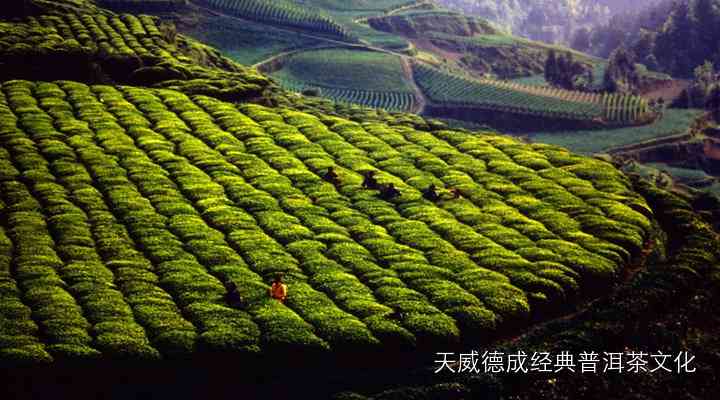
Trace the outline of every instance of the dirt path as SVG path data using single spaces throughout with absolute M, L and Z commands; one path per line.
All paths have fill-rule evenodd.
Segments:
M 414 95 L 416 101 L 412 108 L 408 112 L 420 114 L 424 111 L 427 102 L 424 94 L 417 84 L 414 78 L 412 67 L 411 63 L 407 57 L 400 57 L 401 64 L 405 78 L 410 85 L 413 91 Z

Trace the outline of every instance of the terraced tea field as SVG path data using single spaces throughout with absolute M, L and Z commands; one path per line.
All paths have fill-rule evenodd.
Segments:
M 68 12 L 60 15 L 38 15 L 11 22 L 0 22 L 0 53 L 4 61 L 0 66 L 3 79 L 20 78 L 44 80 L 71 79 L 82 81 L 112 81 L 142 85 L 167 87 L 191 93 L 200 93 L 230 100 L 243 99 L 257 94 L 269 83 L 268 79 L 251 69 L 238 66 L 222 56 L 215 50 L 179 35 L 170 38 L 157 18 L 145 15 L 98 13 L 98 14 Z M 46 65 L 60 62 L 67 67 L 50 70 Z
M 323 41 L 302 36 L 264 24 L 247 21 L 239 24 L 237 19 L 224 16 L 201 15 L 199 23 L 182 29 L 183 33 L 197 40 L 210 45 L 222 51 L 225 56 L 241 64 L 249 66 L 281 53 L 304 48 L 312 48 L 322 45 Z
M 631 190 L 627 178 L 609 165 L 548 145 L 525 145 L 507 137 L 447 131 L 430 132 L 375 123 L 360 124 L 334 117 L 319 118 L 288 109 L 245 104 L 237 107 L 210 97 L 190 96 L 172 90 L 84 84 L 67 81 L 43 83 L 12 81 L 0 85 L 0 222 L 0 359 L 43 360 L 96 357 L 149 359 L 209 351 L 256 353 L 268 349 L 354 350 L 389 345 L 405 347 L 455 341 L 464 336 L 514 327 L 546 309 L 563 306 L 611 285 L 622 266 L 641 248 L 650 228 L 645 201 Z M 379 182 L 396 184 L 401 196 L 383 200 L 377 191 L 362 189 L 362 173 L 377 170 Z M 278 272 L 285 274 L 290 294 L 285 305 L 267 297 L 269 281 Z M 419 192 L 430 184 L 458 189 L 463 197 L 430 202 Z M 239 309 L 225 304 L 223 284 L 235 281 L 245 302 Z M 320 178 L 330 166 L 341 175 L 337 186 Z
M 311 0 L 307 2 L 314 6 L 339 12 L 343 11 L 360 12 L 383 12 L 416 3 L 418 2 L 414 0 L 376 0 L 372 1 L 364 0 Z
M 299 5 L 293 1 L 283 0 L 275 0 L 271 2 L 259 0 L 202 0 L 200 3 L 229 14 L 243 18 L 265 23 L 301 29 L 317 34 L 326 35 L 342 39 L 351 39 L 347 29 L 335 21 L 325 12 L 318 8 Z
M 652 121 L 655 116 L 651 111 L 646 100 L 640 97 L 614 94 L 593 94 L 496 80 L 467 78 L 445 72 L 421 63 L 416 63 L 413 67 L 414 75 L 417 83 L 432 102 L 445 106 L 467 107 L 543 117 L 623 125 L 646 123 Z
M 155 57 L 177 60 L 179 56 L 177 50 L 165 40 L 157 24 L 157 19 L 146 15 L 138 16 L 126 14 L 116 16 L 110 15 L 71 14 L 71 13 L 60 15 L 43 15 L 29 17 L 21 23 L 2 23 L 3 48 L 38 46 L 51 48 L 62 44 L 68 48 L 84 46 L 93 52 L 102 52 L 108 56 L 117 55 L 130 55 L 143 59 Z
M 300 92 L 307 89 L 318 89 L 320 95 L 339 101 L 398 111 L 410 111 L 417 102 L 410 83 L 404 73 L 400 57 L 380 52 L 342 49 L 324 49 L 326 50 L 306 51 L 290 56 L 283 63 L 283 67 L 272 74 L 286 88 Z
M 189 4 L 189 0 L 98 0 L 97 3 L 102 6 L 117 10 L 120 9 L 126 10 L 135 8 L 140 9 L 146 12 L 149 11 L 171 11 L 180 9 L 180 8 Z

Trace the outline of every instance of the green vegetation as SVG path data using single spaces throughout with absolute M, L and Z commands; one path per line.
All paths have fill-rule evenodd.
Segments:
M 555 132 L 531 132 L 530 137 L 536 142 L 556 144 L 567 148 L 573 151 L 586 154 L 604 152 L 620 147 L 687 133 L 694 120 L 702 114 L 702 110 L 690 109 L 666 109 L 662 117 L 650 124 L 642 126 L 612 129 L 563 131 Z
M 623 125 L 647 122 L 653 118 L 646 100 L 636 96 L 625 96 L 614 94 L 597 94 L 534 86 L 526 86 L 513 82 L 508 82 L 485 79 L 481 80 L 466 78 L 450 74 L 422 64 L 416 64 L 414 68 L 415 78 L 417 82 L 431 101 L 440 105 L 467 107 L 490 110 L 504 111 L 535 116 L 585 121 Z
M 390 16 L 386 16 L 372 17 L 368 19 L 368 24 L 374 28 L 382 31 L 401 34 L 410 37 L 425 36 L 429 33 L 433 32 L 450 34 L 458 36 L 472 36 L 478 34 L 494 34 L 499 32 L 493 26 L 483 19 L 471 17 L 467 17 L 461 14 L 444 10 L 412 10 L 395 14 Z
M 332 36 L 344 39 L 350 39 L 348 31 L 319 9 L 303 7 L 294 2 L 285 0 L 276 0 L 271 3 L 259 0 L 205 0 L 203 2 L 212 7 L 239 17 L 256 21 L 301 29 L 316 33 Z
M 327 9 L 338 12 L 346 11 L 359 12 L 379 12 L 386 11 L 415 3 L 417 2 L 413 0 L 337 0 L 308 0 L 304 3 L 309 3 L 316 7 Z
M 115 10 L 122 9 L 141 9 L 145 11 L 170 11 L 179 9 L 180 7 L 188 5 L 189 0 L 98 0 L 97 3 L 102 6 L 106 6 Z
M 398 383 L 418 386 L 384 391 L 373 398 L 475 398 L 495 394 L 502 398 L 582 398 L 591 392 L 607 398 L 629 392 L 655 398 L 703 397 L 716 388 L 719 314 L 719 241 L 709 222 L 717 224 L 720 206 L 716 199 L 674 195 L 615 168 L 602 157 L 588 158 L 551 144 L 530 144 L 474 126 L 475 132 L 449 128 L 443 122 L 286 92 L 256 71 L 235 64 L 211 49 L 178 34 L 172 25 L 147 16 L 115 15 L 82 0 L 12 2 L 32 6 L 32 16 L 2 10 L 13 17 L 0 25 L 0 366 L 12 382 L 0 385 L 16 395 L 31 386 L 34 397 L 82 397 L 111 389 L 135 398 L 150 387 L 162 387 L 164 397 L 183 398 L 186 393 L 239 394 L 268 393 L 268 379 L 285 381 L 269 389 L 277 397 L 326 398 L 333 390 L 381 391 Z M 693 374 L 558 375 L 550 381 L 545 374 L 432 374 L 422 365 L 433 351 L 466 351 L 469 345 L 509 351 L 691 351 L 699 370 Z M 325 49 L 327 67 L 311 57 L 291 56 L 276 78 L 307 92 L 327 94 L 346 85 L 350 101 L 406 110 L 414 99 L 408 66 L 394 55 Z M 454 87 L 461 102 L 478 103 L 469 91 L 489 88 L 490 105 L 471 112 L 558 117 L 579 125 L 591 116 L 626 124 L 641 119 L 642 105 L 638 98 L 601 96 L 493 81 L 467 80 Z M 334 20 L 353 26 L 348 20 L 377 13 L 372 7 L 399 7 L 401 2 L 315 0 L 303 5 L 335 7 Z M 239 53 L 248 60 L 306 46 L 303 34 L 284 25 L 268 30 L 267 45 L 256 53 Z M 269 282 L 278 273 L 282 273 L 290 291 L 284 304 L 268 298 Z M 400 192 L 396 197 L 363 187 L 363 176 L 373 170 L 380 184 L 391 184 Z M 241 28 L 251 33 L 244 49 L 264 40 L 255 21 Z M 337 88 L 316 86 L 306 68 L 316 68 Z M 286 3 L 264 2 L 266 17 Z M 239 300 L 226 295 L 229 283 L 236 284 Z M 435 184 L 439 199 L 425 191 Z M 591 104 L 580 112 L 569 104 Z M 529 324 L 565 315 L 528 329 Z M 337 398 L 365 398 L 347 392 Z M 701 176 L 682 171 L 690 181 Z M 352 374 L 370 367 L 374 373 Z
M 593 374 L 557 371 L 552 379 L 548 379 L 548 373 L 530 371 L 526 373 L 491 373 L 478 366 L 479 373 L 453 373 L 435 374 L 436 365 L 418 371 L 413 381 L 375 393 L 358 386 L 357 393 L 347 392 L 337 395 L 336 399 L 399 399 L 474 398 L 491 392 L 499 398 L 579 398 L 592 393 L 604 398 L 626 398 L 629 392 L 640 398 L 661 398 L 665 396 L 687 396 L 701 398 L 717 390 L 718 372 L 714 355 L 720 350 L 717 334 L 720 321 L 720 305 L 718 265 L 720 250 L 717 233 L 697 212 L 688 199 L 660 189 L 641 180 L 634 185 L 648 200 L 662 229 L 667 233 L 668 254 L 661 250 L 651 255 L 651 267 L 637 275 L 583 312 L 539 326 L 520 337 L 498 343 L 494 351 L 506 355 L 545 353 L 552 355 L 564 352 L 579 354 L 590 346 L 608 346 L 610 352 L 623 353 L 627 348 L 643 352 L 659 347 L 664 355 L 685 352 L 693 355 L 691 372 L 656 374 L 651 373 Z M 450 359 L 454 360 L 458 357 L 456 352 Z
M 282 70 L 285 76 L 301 81 L 335 87 L 376 91 L 389 91 L 410 93 L 411 89 L 403 74 L 401 62 L 398 56 L 378 52 L 344 49 L 324 49 L 326 50 L 308 51 L 293 55 L 286 61 Z
M 241 64 L 252 65 L 269 58 L 274 55 L 284 52 L 313 47 L 321 45 L 322 41 L 299 35 L 268 25 L 249 21 L 239 22 L 235 19 L 223 16 L 203 16 L 197 18 L 201 18 L 200 22 L 188 28 L 184 29 L 184 33 L 193 38 L 221 50 L 224 55 Z
M 440 32 L 430 32 L 424 35 L 435 45 L 443 49 L 459 53 L 465 59 L 464 63 L 473 69 L 485 72 L 490 72 L 502 78 L 509 79 L 536 74 L 543 72 L 545 62 L 550 53 L 569 54 L 577 61 L 588 66 L 602 62 L 602 60 L 559 45 L 552 45 L 542 42 L 534 41 L 500 32 L 485 31 L 471 36 L 465 36 Z
M 413 95 L 409 93 L 394 92 L 336 88 L 310 83 L 285 78 L 281 73 L 276 76 L 280 81 L 282 86 L 288 90 L 313 96 L 321 96 L 332 100 L 336 102 L 360 105 L 375 108 L 379 108 L 390 111 L 399 111 L 410 112 L 415 106 L 416 102 Z
M 411 110 L 416 102 L 412 90 L 403 73 L 403 69 L 399 57 L 385 53 L 344 49 L 324 49 L 326 50 L 308 51 L 293 55 L 283 61 L 283 68 L 271 75 L 280 81 L 283 86 L 291 90 L 301 92 L 315 89 L 319 91 L 317 94 L 334 100 L 390 110 L 407 111 Z
M 609 57 L 616 48 L 625 48 L 637 56 L 639 62 L 655 70 L 670 74 L 676 77 L 692 78 L 694 69 L 707 61 L 717 61 L 720 39 L 720 31 L 716 28 L 720 22 L 720 11 L 716 0 L 696 0 L 679 2 L 667 1 L 656 1 L 636 12 L 626 12 L 618 14 L 604 23 L 594 26 L 592 31 L 584 30 L 576 42 L 575 47 L 603 57 Z
M 636 64 L 636 68 L 642 79 L 647 81 L 658 80 L 670 80 L 673 78 L 668 75 L 649 70 L 644 64 Z M 605 72 L 607 67 L 607 62 L 598 62 L 594 64 L 593 71 L 593 89 L 598 90 L 602 89 Z M 542 73 L 529 76 L 516 78 L 512 78 L 512 81 L 517 83 L 536 86 L 545 86 L 549 85 Z
M 248 99 L 259 95 L 270 83 L 268 79 L 254 71 L 240 66 L 223 57 L 215 50 L 176 34 L 172 25 L 161 25 L 156 18 L 144 15 L 83 14 L 65 13 L 61 15 L 41 15 L 29 17 L 21 22 L 0 22 L 0 54 L 6 61 L 0 65 L 0 73 L 4 79 L 18 78 L 44 80 L 67 79 L 90 82 L 107 83 L 117 82 L 171 88 L 194 94 L 205 94 L 228 100 Z M 46 68 L 55 63 L 63 63 L 64 68 Z
M 529 146 L 505 137 L 448 131 L 428 132 L 376 123 L 360 124 L 328 116 L 321 119 L 289 109 L 244 105 L 239 108 L 206 96 L 189 97 L 173 90 L 87 85 L 72 82 L 40 83 L 13 80 L 0 86 L 0 128 L 3 212 L 8 222 L 3 227 L 17 270 L 4 275 L 13 296 L 21 295 L 30 311 L 22 306 L 0 309 L 12 330 L 27 339 L 2 342 L 2 351 L 39 361 L 52 358 L 105 357 L 157 358 L 207 351 L 255 353 L 266 348 L 343 349 L 374 348 L 388 341 L 409 346 L 458 340 L 463 333 L 492 330 L 526 321 L 530 314 L 548 306 L 561 307 L 582 289 L 610 283 L 629 253 L 639 250 L 650 223 L 622 202 L 639 202 L 626 181 L 613 167 L 548 146 Z M 362 173 L 370 168 L 379 171 L 379 180 L 397 185 L 402 196 L 389 202 L 360 187 Z M 459 188 L 465 198 L 434 203 L 422 199 L 420 190 L 432 183 Z M 267 283 L 276 272 L 283 272 L 291 289 L 286 306 L 267 299 Z M 229 308 L 223 300 L 223 283 L 235 281 L 245 302 L 241 309 Z M 341 183 L 335 187 L 319 177 L 331 166 L 340 171 Z M 588 190 L 586 179 L 591 179 L 597 189 Z M 33 324 L 45 332 L 41 340 Z

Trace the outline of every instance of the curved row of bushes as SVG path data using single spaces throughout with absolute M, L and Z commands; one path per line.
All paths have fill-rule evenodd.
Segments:
M 16 296 L 33 312 L 18 311 L 24 330 L 0 348 L 19 359 L 94 357 L 148 358 L 186 356 L 197 352 L 255 354 L 271 349 L 357 351 L 391 344 L 404 348 L 454 342 L 474 333 L 489 338 L 549 311 L 572 307 L 578 298 L 606 288 L 649 235 L 647 205 L 633 193 L 627 179 L 607 163 L 573 155 L 558 147 L 522 144 L 510 138 L 450 131 L 422 131 L 404 126 L 352 122 L 331 116 L 316 117 L 288 109 L 245 104 L 239 107 L 205 96 L 190 96 L 173 90 L 87 85 L 66 81 L 44 84 L 13 80 L 0 86 L 0 140 L 3 144 L 3 202 L 10 261 L 20 267 L 5 273 L 9 295 Z M 361 187 L 363 172 L 375 169 L 381 182 L 396 184 L 401 197 L 387 200 Z M 284 306 L 267 298 L 267 285 L 275 272 L 285 273 L 292 292 Z M 457 187 L 463 198 L 431 202 L 420 192 L 433 182 L 442 190 Z M 235 281 L 245 301 L 239 309 L 225 304 L 223 283 Z M 336 186 L 321 177 L 330 166 L 342 176 Z M 46 297 L 35 296 L 35 283 Z

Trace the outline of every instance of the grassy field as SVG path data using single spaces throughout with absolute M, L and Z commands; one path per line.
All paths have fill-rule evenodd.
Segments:
M 679 135 L 687 131 L 695 118 L 701 114 L 702 110 L 667 109 L 663 118 L 651 124 L 637 127 L 632 127 L 604 130 L 597 130 L 558 132 L 533 132 L 529 135 L 532 140 L 538 142 L 556 144 L 567 148 L 573 151 L 587 154 L 607 151 L 615 148 L 670 136 Z
M 401 36 L 390 34 L 376 30 L 364 24 L 352 22 L 352 17 L 345 20 L 338 18 L 339 20 L 344 22 L 349 32 L 356 37 L 369 44 L 375 46 L 398 52 L 407 52 L 411 47 L 409 42 Z
M 560 306 L 583 294 L 584 287 L 609 284 L 630 253 L 640 248 L 649 227 L 649 220 L 625 204 L 645 204 L 631 190 L 625 178 L 609 165 L 545 145 L 527 146 L 503 136 L 480 136 L 446 131 L 435 134 L 380 124 L 363 125 L 336 118 L 321 119 L 290 110 L 233 105 L 203 96 L 190 98 L 178 91 L 106 86 L 88 86 L 74 82 L 40 83 L 13 81 L 0 86 L 0 150 L 3 225 L 0 231 L 3 322 L 0 358 L 48 362 L 52 357 L 91 358 L 100 356 L 145 359 L 203 350 L 256 354 L 267 348 L 342 349 L 454 341 L 464 333 L 493 330 L 525 320 L 538 308 Z M 397 184 L 402 196 L 388 201 L 360 186 L 363 171 L 378 170 L 380 181 Z M 419 191 L 433 182 L 441 187 L 458 187 L 465 198 L 434 203 L 424 200 Z M 291 295 L 284 305 L 267 298 L 268 281 L 277 272 L 285 273 Z M 231 308 L 223 301 L 223 283 L 235 281 L 245 301 L 241 308 Z M 342 176 L 337 187 L 319 177 L 332 165 Z

